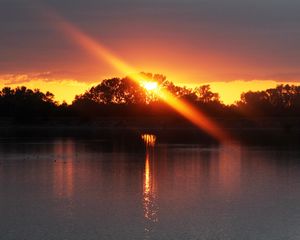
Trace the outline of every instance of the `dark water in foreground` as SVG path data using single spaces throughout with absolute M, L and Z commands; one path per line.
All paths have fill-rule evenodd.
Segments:
M 219 145 L 210 146 L 187 144 L 157 144 L 146 149 L 142 144 L 109 144 L 99 140 L 82 140 L 65 138 L 52 140 L 13 140 L 0 142 L 0 239 L 10 240 L 15 239 L 37 240 L 58 239 L 82 240 L 105 239 L 215 239 L 269 239 L 300 239 L 300 152 L 290 149 L 280 149 Z

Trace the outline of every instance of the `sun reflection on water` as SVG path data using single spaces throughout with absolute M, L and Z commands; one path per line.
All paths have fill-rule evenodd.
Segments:
M 150 237 L 151 232 L 153 232 L 154 225 L 158 222 L 158 216 L 157 193 L 157 188 L 154 173 L 154 149 L 156 141 L 156 136 L 151 134 L 142 134 L 142 138 L 146 146 L 146 151 L 145 162 L 143 182 L 143 204 L 145 223 L 145 234 L 146 239 Z
M 144 142 L 146 146 L 146 148 L 150 147 L 154 147 L 156 142 L 156 136 L 152 134 L 142 134 L 141 137 Z

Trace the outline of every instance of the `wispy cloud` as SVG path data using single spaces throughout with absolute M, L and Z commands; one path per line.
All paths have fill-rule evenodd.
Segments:
M 5 85 L 21 84 L 31 82 L 29 81 L 42 80 L 46 82 L 55 81 L 57 81 L 56 80 L 51 72 L 41 72 L 39 73 L 20 73 L 6 74 L 0 75 L 0 81 Z

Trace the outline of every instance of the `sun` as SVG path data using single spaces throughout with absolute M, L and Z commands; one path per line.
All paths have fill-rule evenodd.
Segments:
M 157 89 L 158 87 L 158 83 L 156 82 L 151 82 L 147 81 L 149 82 L 145 82 L 141 85 L 148 91 L 152 91 Z

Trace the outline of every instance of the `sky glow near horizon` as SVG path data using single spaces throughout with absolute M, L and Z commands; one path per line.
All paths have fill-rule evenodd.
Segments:
M 48 6 L 56 10 L 64 17 L 78 26 L 96 40 L 101 42 L 128 63 L 141 71 L 164 74 L 172 81 L 180 85 L 201 85 L 209 83 L 214 91 L 219 92 L 223 101 L 229 103 L 237 99 L 242 91 L 253 90 L 261 90 L 271 87 L 275 87 L 277 82 L 299 83 L 300 75 L 298 65 L 300 58 L 299 42 L 300 38 L 300 2 L 295 0 L 280 1 L 270 0 L 251 0 L 240 1 L 234 0 L 220 1 L 216 0 L 204 1 L 189 0 L 183 1 L 158 0 L 150 1 L 117 0 L 103 1 L 88 0 L 84 1 L 74 0 L 70 1 L 46 0 L 35 1 L 31 0 L 0 0 L 0 76 L 38 75 L 31 79 L 23 79 L 10 82 L 1 77 L 1 86 L 25 85 L 42 89 L 48 86 L 59 101 L 66 100 L 70 102 L 73 96 L 81 93 L 92 85 L 106 78 L 117 76 L 123 77 L 122 73 L 117 71 L 104 61 L 100 62 L 84 51 L 54 28 L 50 22 L 44 17 L 41 6 Z M 62 86 L 68 88 L 68 96 L 63 96 Z M 51 73 L 51 76 L 43 76 L 43 73 Z

